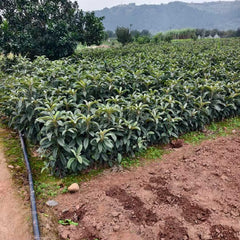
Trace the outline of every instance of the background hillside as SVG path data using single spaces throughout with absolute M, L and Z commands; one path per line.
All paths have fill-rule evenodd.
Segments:
M 122 5 L 110 8 L 105 8 L 102 10 L 96 11 L 96 16 L 106 16 L 103 22 L 106 30 L 115 30 L 117 26 L 121 26 L 130 27 L 130 23 L 133 29 L 141 30 L 146 29 L 153 33 L 174 29 L 189 28 L 199 28 L 212 29 L 216 28 L 220 30 L 236 29 L 240 27 L 240 1 L 236 1 L 232 2 L 219 2 L 197 3 L 172 2 L 167 4 L 155 5 L 141 5 L 139 6 L 134 4 Z

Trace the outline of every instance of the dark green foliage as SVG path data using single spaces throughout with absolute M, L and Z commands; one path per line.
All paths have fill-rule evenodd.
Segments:
M 150 37 L 151 34 L 150 34 L 149 30 L 144 29 L 144 30 L 141 31 L 140 36 L 146 36 Z
M 116 31 L 115 31 L 117 38 L 118 41 L 124 45 L 132 41 L 132 38 L 129 28 L 121 27 L 117 27 Z
M 131 36 L 134 38 L 138 38 L 140 36 L 145 36 L 150 37 L 151 35 L 149 31 L 145 29 L 141 31 L 135 30 L 131 30 Z
M 41 1 L 21 0 L 23 1 L 15 0 L 13 1 L 8 0 L 0 2 L 0 8 L 3 17 L 1 26 L 0 27 L 0 46 L 6 54 L 11 52 L 15 54 L 20 54 L 33 59 L 37 56 L 45 55 L 50 59 L 59 59 L 59 58 L 71 55 L 79 42 L 90 44 L 99 44 L 103 36 L 103 31 L 102 18 L 95 17 L 94 13 L 84 13 L 78 9 L 78 3 L 67 0 L 45 0 Z
M 181 29 L 179 30 L 173 30 L 163 33 L 159 33 L 155 35 L 152 39 L 153 39 L 153 42 L 158 43 L 156 42 L 162 41 L 171 42 L 171 40 L 176 39 L 192 39 L 196 40 L 197 36 L 196 33 L 196 29 Z
M 111 165 L 122 160 L 122 156 L 131 155 L 153 144 L 166 143 L 182 134 L 190 131 L 203 129 L 206 124 L 235 116 L 240 114 L 240 48 L 239 39 L 186 41 L 173 43 L 164 42 L 160 45 L 130 45 L 123 48 L 98 50 L 87 49 L 77 56 L 52 62 L 42 56 L 31 62 L 24 58 L 16 58 L 15 62 L 4 61 L 0 62 L 1 69 L 5 71 L 0 72 L 1 82 L 0 89 L 0 108 L 1 114 L 10 125 L 16 129 L 25 131 L 25 135 L 31 140 L 37 142 L 40 146 L 39 150 L 48 160 L 47 164 L 56 175 L 64 174 L 72 172 L 78 172 L 96 165 Z M 107 67 L 112 71 L 107 71 Z
M 132 35 L 133 41 L 134 41 L 140 44 L 142 44 L 149 43 L 151 40 L 151 35 L 149 31 L 147 30 L 142 30 L 141 32 L 137 30 L 132 30 L 131 33 L 131 37 Z
M 172 34 L 170 34 L 167 32 L 165 33 L 159 33 L 152 37 L 152 42 L 155 43 L 160 43 L 158 42 L 164 41 L 170 43 L 173 38 Z
M 136 38 L 135 41 L 136 42 L 140 44 L 145 44 L 150 42 L 151 40 L 150 36 L 140 36 Z
M 93 12 L 87 12 L 85 16 L 85 33 L 84 38 L 85 42 L 87 45 L 91 45 L 95 44 L 100 45 L 104 37 L 104 28 L 102 23 L 103 17 L 96 18 L 95 13 Z
M 235 35 L 235 37 L 240 37 L 240 27 L 239 27 L 236 32 Z

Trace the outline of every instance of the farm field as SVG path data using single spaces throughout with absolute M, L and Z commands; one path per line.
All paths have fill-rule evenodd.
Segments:
M 28 139 L 39 146 L 39 153 L 46 159 L 46 167 L 50 168 L 53 174 L 61 176 L 71 173 L 77 173 L 90 168 L 107 165 L 111 166 L 122 161 L 123 157 L 133 155 L 151 145 L 162 143 L 167 143 L 172 139 L 190 131 L 201 130 L 206 124 L 239 115 L 240 111 L 240 39 L 183 42 L 158 45 L 129 46 L 125 48 L 84 50 L 80 53 L 69 58 L 52 62 L 43 57 L 39 57 L 33 63 L 24 58 L 6 59 L 1 62 L 1 98 L 0 107 L 2 114 L 10 126 L 24 132 Z
M 55 220 L 68 220 L 79 225 L 62 226 L 56 222 L 59 235 L 56 239 L 87 240 L 147 239 L 156 240 L 169 239 L 239 240 L 239 196 L 240 140 L 239 124 L 234 125 L 231 136 L 218 138 L 204 142 L 197 146 L 188 144 L 182 140 L 175 146 L 176 139 L 194 131 L 199 131 L 203 135 L 212 135 L 205 127 L 211 123 L 233 118 L 239 123 L 240 105 L 240 38 L 196 41 L 183 41 L 168 43 L 141 45 L 131 45 L 120 48 L 96 49 L 84 49 L 71 57 L 51 62 L 43 56 L 32 62 L 24 58 L 3 58 L 0 63 L 0 108 L 2 120 L 12 128 L 23 131 L 36 156 L 32 159 L 35 180 L 43 174 L 35 168 L 35 158 L 47 170 L 44 176 L 54 179 L 64 193 L 67 186 L 65 180 L 70 174 L 74 179 L 94 169 L 111 167 L 93 180 L 81 184 L 79 194 L 61 194 L 55 198 L 60 203 L 54 210 Z M 157 154 L 157 161 L 135 168 L 124 168 L 149 147 L 153 149 L 164 144 L 168 153 L 164 155 L 161 162 Z M 37 179 L 36 190 L 41 192 L 41 183 Z M 45 213 L 41 205 L 41 218 L 46 218 Z M 224 126 L 221 131 L 227 131 Z
M 59 240 L 68 239 L 74 240 L 119 239 L 152 239 L 203 239 L 208 240 L 217 239 L 232 240 L 239 239 L 240 234 L 239 223 L 239 190 L 240 118 L 234 119 L 211 125 L 202 132 L 188 134 L 183 137 L 180 145 L 169 144 L 159 148 L 153 147 L 137 158 L 141 166 L 130 168 L 117 168 L 107 169 L 90 181 L 83 181 L 75 177 L 75 182 L 80 183 L 80 191 L 74 194 L 66 193 L 65 187 L 70 185 L 63 179 L 51 178 L 51 182 L 42 179 L 40 170 L 33 169 L 38 203 L 41 233 L 43 239 Z M 10 133 L 6 131 L 1 137 L 4 143 L 8 164 L 12 164 L 15 169 L 22 168 L 21 162 L 16 162 L 16 153 L 21 151 Z M 21 171 L 15 172 L 11 170 L 15 180 L 22 182 L 27 182 L 26 175 Z M 48 199 L 55 199 L 59 205 L 51 210 L 45 204 Z M 24 185 L 16 185 L 24 194 L 25 204 L 28 205 L 28 195 L 24 190 Z M 71 225 L 63 225 L 59 223 L 67 219 L 71 221 Z M 13 222 L 19 221 L 19 213 L 12 216 Z M 8 201 L 9 205 L 17 202 L 13 198 Z M 6 167 L 0 169 L 0 174 L 3 176 Z M 12 209 L 5 208 L 4 215 Z M 159 156 L 163 150 L 166 154 Z M 49 189 L 43 189 L 44 184 Z M 7 235 L 7 229 L 3 232 Z

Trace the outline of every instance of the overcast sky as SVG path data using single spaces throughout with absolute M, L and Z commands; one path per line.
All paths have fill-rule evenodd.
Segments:
M 170 0 L 77 0 L 79 4 L 79 7 L 85 11 L 98 10 L 100 10 L 106 7 L 110 7 L 122 4 L 127 4 L 135 2 L 137 5 L 146 4 L 159 4 L 163 3 L 174 2 Z M 191 2 L 198 3 L 202 2 L 219 1 L 217 0 L 183 0 L 181 1 L 187 2 Z M 227 1 L 233 1 L 231 0 L 224 0 Z

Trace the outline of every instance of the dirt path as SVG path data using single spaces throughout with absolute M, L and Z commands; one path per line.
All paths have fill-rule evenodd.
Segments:
M 29 221 L 31 222 L 30 214 L 29 210 L 26 210 L 20 197 L 16 193 L 16 189 L 13 184 L 9 170 L 7 166 L 6 160 L 3 153 L 3 149 L 0 141 L 0 240 L 29 240 L 33 239 L 31 232 Z M 0 135 L 2 130 L 0 128 Z
M 108 172 L 104 175 L 81 185 L 80 192 L 76 194 L 67 194 L 58 197 L 59 205 L 56 210 L 57 219 L 69 219 L 80 224 L 76 226 L 59 226 L 60 238 L 74 240 L 145 240 L 240 240 L 240 136 L 239 132 L 233 136 L 204 142 L 198 146 L 185 145 L 179 149 L 175 149 L 169 154 L 165 155 L 164 160 L 155 162 L 143 167 L 134 170 L 115 173 Z

